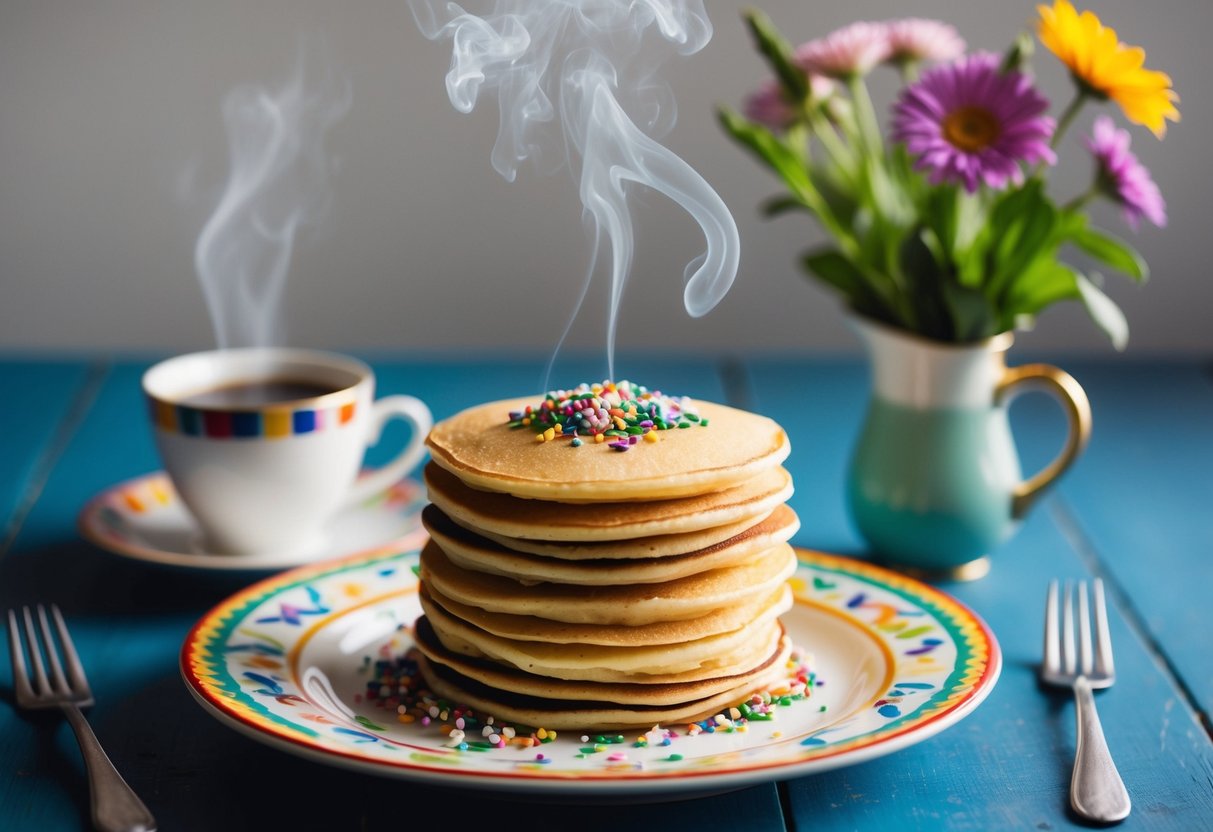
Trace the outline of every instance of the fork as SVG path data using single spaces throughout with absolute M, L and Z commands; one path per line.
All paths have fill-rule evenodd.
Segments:
M 1077 745 L 1070 789 L 1071 807 L 1081 816 L 1100 822 L 1117 822 L 1128 816 L 1131 808 L 1130 799 L 1108 749 L 1094 702 L 1093 689 L 1110 687 L 1116 681 L 1103 584 L 1097 577 L 1094 582 L 1094 648 L 1093 652 L 1087 582 L 1081 580 L 1075 589 L 1066 581 L 1062 613 L 1059 621 L 1059 585 L 1057 579 L 1050 582 L 1047 595 L 1044 646 L 1041 679 L 1048 684 L 1073 688 L 1075 696 L 1077 723 Z
M 89 777 L 93 825 L 101 832 L 154 832 L 156 825 L 153 816 L 115 769 L 80 710 L 93 704 L 93 697 L 81 663 L 61 613 L 55 604 L 51 608 L 66 666 L 66 676 L 59 655 L 59 648 L 52 636 L 46 609 L 37 605 L 38 632 L 29 607 L 23 607 L 25 643 L 33 669 L 32 682 L 27 667 L 15 610 L 8 610 L 9 645 L 17 704 L 24 709 L 60 708 L 71 725 L 79 744 Z M 49 680 L 42 656 L 44 650 L 50 670 Z

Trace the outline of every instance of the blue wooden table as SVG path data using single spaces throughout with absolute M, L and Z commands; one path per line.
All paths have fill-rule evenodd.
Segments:
M 367 830 L 424 828 L 423 818 L 460 828 L 725 830 L 944 829 L 1058 829 L 1082 826 L 1067 808 L 1068 777 L 1075 741 L 1070 696 L 1042 690 L 1036 681 L 1047 579 L 1102 576 L 1109 585 L 1119 682 L 1098 699 L 1109 742 L 1135 805 L 1124 829 L 1213 830 L 1213 638 L 1213 374 L 1200 363 L 1069 363 L 1091 398 L 1096 428 L 1086 455 L 995 557 L 993 573 L 979 582 L 944 587 L 988 620 L 1002 646 L 1006 665 L 994 693 L 974 714 L 935 738 L 878 760 L 809 777 L 694 800 L 644 805 L 560 805 L 448 793 L 344 771 L 285 755 L 220 726 L 194 703 L 179 677 L 176 657 L 187 630 L 204 612 L 250 579 L 166 570 L 115 557 L 82 541 L 75 531 L 76 515 L 88 499 L 111 484 L 158 468 L 138 383 L 147 361 L 99 359 L 47 361 L 9 355 L 0 367 L 0 607 L 54 601 L 66 611 L 97 697 L 90 721 L 115 762 L 167 830 Z M 793 506 L 803 519 L 798 545 L 862 557 L 864 549 L 847 523 L 840 484 L 866 398 L 866 374 L 861 362 L 795 358 L 758 360 L 646 358 L 620 362 L 623 377 L 759 411 L 783 423 L 792 439 Z M 58 718 L 32 719 L 15 711 L 7 657 L 0 665 L 0 830 L 49 830 L 87 828 L 87 797 L 80 759 L 69 730 Z M 378 370 L 380 393 L 407 392 L 423 397 L 440 418 L 491 396 L 539 390 L 543 360 L 411 360 L 365 355 Z M 1061 418 L 1047 402 L 1024 399 L 1012 411 L 1026 470 L 1046 461 L 1060 443 Z M 567 359 L 557 369 L 563 384 L 601 375 L 599 363 Z

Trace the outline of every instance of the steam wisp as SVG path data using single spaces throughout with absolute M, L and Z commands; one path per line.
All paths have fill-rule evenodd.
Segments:
M 493 166 L 507 181 L 514 181 L 519 167 L 527 160 L 544 170 L 568 165 L 577 178 L 592 246 L 587 281 L 596 273 L 599 253 L 609 245 L 611 278 L 607 346 L 609 370 L 614 377 L 614 344 L 620 303 L 634 257 L 634 227 L 626 195 L 631 182 L 653 188 L 681 206 L 701 228 L 707 246 L 684 270 L 684 305 L 694 318 L 708 313 L 728 291 L 737 273 L 740 246 L 736 225 L 724 202 L 699 174 L 658 140 L 673 127 L 677 109 L 668 87 L 657 80 L 655 72 L 670 54 L 686 56 L 702 50 L 713 34 L 702 0 L 494 0 L 491 10 L 479 16 L 443 0 L 409 0 L 418 26 L 427 39 L 451 39 L 453 52 L 445 87 L 455 109 L 470 113 L 482 94 L 496 93 L 501 123 L 491 157 Z
M 231 172 L 217 206 L 199 236 L 195 250 L 195 267 L 204 291 L 220 348 L 269 346 L 283 343 L 280 308 L 297 230 L 301 224 L 319 222 L 329 202 L 329 179 L 333 166 L 323 144 L 328 131 L 350 109 L 350 85 L 334 77 L 310 46 L 302 46 L 293 77 L 278 90 L 252 84 L 235 88 L 225 96 L 222 107 L 228 142 Z

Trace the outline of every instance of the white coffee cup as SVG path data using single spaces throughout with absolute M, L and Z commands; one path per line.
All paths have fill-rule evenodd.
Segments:
M 214 350 L 177 356 L 154 365 L 142 376 L 156 441 L 165 468 L 175 488 L 202 531 L 201 550 L 218 554 L 315 553 L 325 545 L 324 525 L 342 509 L 379 495 L 401 479 L 421 461 L 432 417 L 425 404 L 412 396 L 394 395 L 374 401 L 374 373 L 365 363 L 344 355 L 317 351 L 279 348 Z M 359 477 L 366 448 L 377 442 L 384 424 L 395 416 L 411 422 L 412 434 L 406 447 L 388 464 Z M 265 384 L 276 384 L 284 400 L 276 400 Z

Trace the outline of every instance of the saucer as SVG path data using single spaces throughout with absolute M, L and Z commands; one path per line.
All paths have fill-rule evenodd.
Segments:
M 325 541 L 309 551 L 286 551 L 252 555 L 225 555 L 204 551 L 199 545 L 200 531 L 162 470 L 111 486 L 90 500 L 78 516 L 78 529 L 87 540 L 106 550 L 135 560 L 180 568 L 226 572 L 249 571 L 273 571 L 346 556 L 389 554 L 416 547 L 424 537 L 419 515 L 426 502 L 424 487 L 412 479 L 403 479 L 378 497 L 340 511 L 324 529 Z

